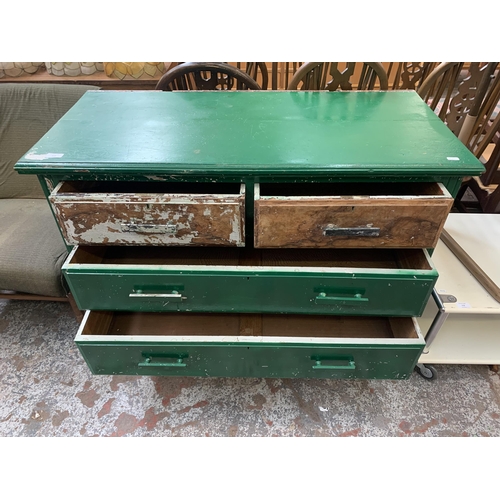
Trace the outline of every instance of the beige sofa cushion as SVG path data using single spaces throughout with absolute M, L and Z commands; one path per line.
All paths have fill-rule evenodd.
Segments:
M 2 83 L 0 87 L 0 198 L 43 198 L 43 193 L 36 176 L 18 174 L 13 168 L 16 162 L 34 146 L 42 137 L 78 100 L 88 90 L 97 90 L 98 87 L 85 85 Z
M 0 289 L 11 290 L 33 294 L 58 297 L 66 295 L 61 278 L 61 267 L 67 255 L 67 250 L 47 201 L 43 199 L 0 199 Z

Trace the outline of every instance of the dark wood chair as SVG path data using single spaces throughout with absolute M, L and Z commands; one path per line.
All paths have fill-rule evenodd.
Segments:
M 273 62 L 271 65 L 271 89 L 276 90 L 287 89 L 291 80 L 301 65 L 302 66 L 303 62 Z
M 258 83 L 262 90 L 268 90 L 269 73 L 267 65 L 265 62 L 236 62 L 236 67 L 250 76 L 254 81 Z
M 229 64 L 217 62 L 185 62 L 175 67 L 164 74 L 158 82 L 155 90 L 170 91 L 203 90 L 261 90 L 261 87 L 248 74 Z
M 307 62 L 298 68 L 288 86 L 288 90 L 325 90 L 329 91 L 344 90 L 373 90 L 377 88 L 381 90 L 388 90 L 388 83 L 387 74 L 381 63 L 377 62 L 368 62 L 360 63 L 350 62 L 346 63 L 330 62 Z M 354 86 L 353 81 L 359 68 L 360 73 L 357 79 L 358 83 Z M 345 65 L 345 69 L 340 69 L 338 65 Z
M 500 160 L 500 140 L 497 140 L 487 161 L 483 161 L 485 168 L 485 172 L 480 176 L 474 176 L 464 182 L 456 198 L 455 206 L 460 212 L 477 211 L 484 213 L 500 213 L 500 174 L 499 170 Z M 474 195 L 472 200 L 465 194 L 469 191 Z M 500 126 L 500 120 L 495 126 Z

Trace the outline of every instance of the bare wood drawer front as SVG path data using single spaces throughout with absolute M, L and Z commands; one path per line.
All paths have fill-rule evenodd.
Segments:
M 255 246 L 261 248 L 284 247 L 362 248 L 371 247 L 394 248 L 434 248 L 454 199 L 441 183 L 375 183 L 280 184 L 255 184 Z
M 76 246 L 63 266 L 63 272 L 80 310 L 104 310 L 192 312 L 325 314 L 343 315 L 420 316 L 439 274 L 424 249 L 260 249 L 220 247 L 202 248 L 113 246 L 85 247 Z
M 414 318 L 373 318 L 285 315 L 190 314 L 95 312 L 88 310 L 75 340 L 93 374 L 167 375 L 174 376 L 351 378 L 381 378 L 404 379 L 409 377 L 426 343 Z
M 244 184 L 214 183 L 178 183 L 156 182 L 93 182 L 76 181 L 59 183 L 49 198 L 65 238 L 69 244 L 106 245 L 163 245 L 244 246 L 244 207 L 245 189 Z

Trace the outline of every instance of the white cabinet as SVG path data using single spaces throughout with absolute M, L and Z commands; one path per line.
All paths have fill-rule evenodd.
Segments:
M 431 297 L 422 317 L 417 320 L 423 332 L 427 332 L 427 345 L 418 363 L 429 364 L 484 364 L 491 365 L 500 364 L 500 305 L 474 277 L 443 242 L 440 240 L 431 258 L 440 274 L 434 291 L 443 299 L 443 322 L 429 346 L 430 334 L 429 329 L 438 311 L 436 301 Z M 444 228 L 496 284 L 500 284 L 500 214 L 450 214 L 445 224 Z

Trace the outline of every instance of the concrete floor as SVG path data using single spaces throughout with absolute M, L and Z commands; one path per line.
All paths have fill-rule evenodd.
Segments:
M 408 381 L 338 380 L 183 378 L 118 376 L 92 376 L 73 341 L 78 326 L 68 303 L 0 300 L 0 436 L 392 436 L 500 436 L 500 377 L 486 366 L 450 365 L 436 366 L 439 378 L 431 383 L 414 373 Z

